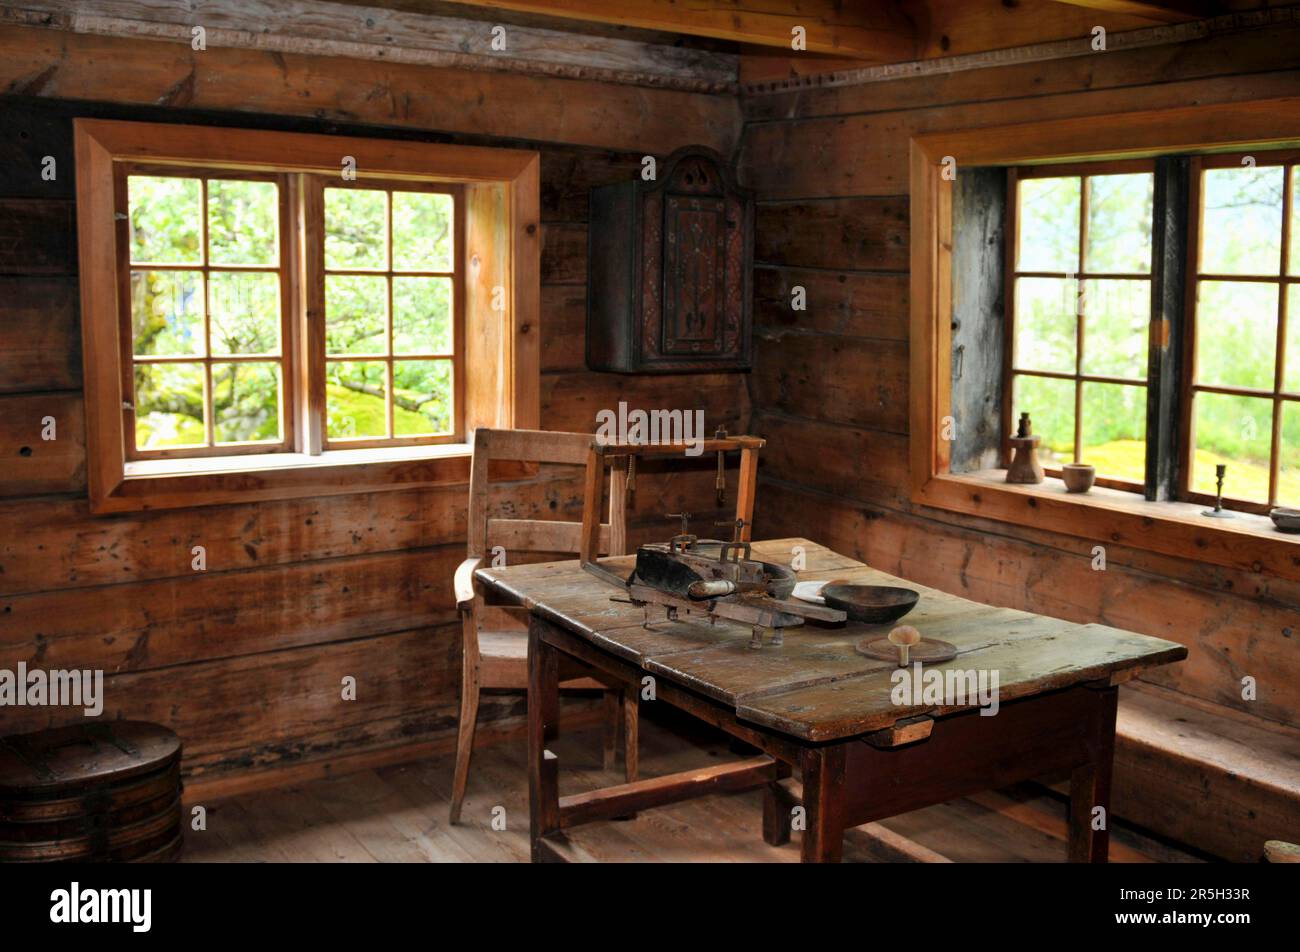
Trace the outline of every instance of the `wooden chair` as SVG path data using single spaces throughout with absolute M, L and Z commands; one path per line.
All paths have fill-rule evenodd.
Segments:
M 579 553 L 582 523 L 556 520 L 505 519 L 489 517 L 489 463 L 494 460 L 586 466 L 594 437 L 589 434 L 524 430 L 497 430 L 480 428 L 475 431 L 468 510 L 468 558 L 458 567 L 454 582 L 463 633 L 462 695 L 450 818 L 452 823 L 459 822 L 468 776 L 481 688 L 527 689 L 528 680 L 527 657 L 527 613 L 519 609 L 487 606 L 473 579 L 474 570 L 487 559 L 495 546 L 503 547 L 507 558 L 522 552 Z M 563 682 L 561 687 L 605 690 L 604 765 L 609 770 L 615 765 L 620 728 L 624 738 L 625 777 L 629 782 L 637 779 L 638 698 L 635 691 L 585 678 Z M 600 526 L 600 550 L 611 555 L 626 554 L 625 493 L 626 472 L 616 470 L 611 478 L 609 523 Z

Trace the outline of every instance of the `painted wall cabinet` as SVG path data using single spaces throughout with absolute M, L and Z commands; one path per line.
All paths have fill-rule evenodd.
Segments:
M 753 200 L 749 192 L 738 187 L 729 168 L 717 153 L 699 146 L 676 150 L 659 169 L 654 181 L 639 180 L 593 188 L 590 207 L 586 356 L 589 369 L 627 373 L 748 370 L 751 364 Z

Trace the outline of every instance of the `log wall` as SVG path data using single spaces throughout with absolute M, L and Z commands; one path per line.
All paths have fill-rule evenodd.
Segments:
M 1150 679 L 1182 693 L 1293 726 L 1300 725 L 1300 587 L 1260 573 L 1233 572 L 1110 545 L 1106 571 L 1092 571 L 1091 541 L 917 507 L 908 498 L 908 141 L 916 133 L 1090 115 L 1103 124 L 1110 113 L 1202 102 L 1245 102 L 1300 94 L 1300 77 L 1292 53 L 1300 31 L 1290 28 L 1220 35 L 1180 45 L 867 84 L 746 96 L 741 179 L 759 193 L 755 269 L 757 366 L 750 380 L 755 433 L 768 438 L 756 522 L 763 536 L 805 535 L 886 571 L 983 602 L 1130 629 L 1182 642 L 1193 649 L 1189 661 L 1157 670 Z M 807 311 L 791 311 L 791 289 L 798 284 L 807 290 Z M 1242 700 L 1241 679 L 1249 674 L 1258 680 L 1258 700 Z
M 98 517 L 88 513 L 70 118 L 83 115 L 415 138 L 538 149 L 542 154 L 542 427 L 592 431 L 596 411 L 626 400 L 635 408 L 704 408 L 707 425 L 740 430 L 748 418 L 748 393 L 742 375 L 615 376 L 583 369 L 588 188 L 638 175 L 642 156 L 698 142 L 731 154 L 741 125 L 735 99 L 571 80 L 215 49 L 195 54 L 185 45 L 79 36 L 0 26 L 0 208 L 0 667 L 101 668 L 106 672 L 106 716 L 158 720 L 181 734 L 190 782 L 242 784 L 245 768 L 306 765 L 411 744 L 450 750 L 457 713 L 460 636 L 450 581 L 465 552 L 466 486 L 410 490 Z M 643 473 L 638 482 L 632 538 L 662 534 L 662 513 L 688 509 L 708 519 L 713 505 L 713 473 L 700 467 L 670 474 Z M 546 467 L 535 479 L 500 487 L 499 509 L 517 518 L 581 518 L 581 485 L 575 474 Z M 81 716 L 59 708 L 4 708 L 0 734 L 52 725 Z M 489 732 L 507 729 L 523 710 L 522 694 L 485 696 L 481 719 Z M 56 417 L 58 440 L 40 441 L 40 419 Z M 190 550 L 206 547 L 207 571 L 192 571 Z M 357 678 L 356 701 L 341 700 L 341 681 Z M 57 158 L 55 181 L 39 176 L 45 155 Z

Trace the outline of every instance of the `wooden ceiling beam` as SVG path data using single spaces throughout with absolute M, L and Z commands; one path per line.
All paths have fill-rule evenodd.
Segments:
M 565 31 L 518 26 L 509 26 L 504 49 L 494 49 L 493 23 L 368 6 L 309 0 L 292 0 L 252 5 L 242 0 L 18 0 L 13 6 L 0 6 L 0 22 L 27 23 L 81 34 L 147 38 L 191 45 L 194 27 L 203 27 L 206 46 L 264 50 L 273 53 L 345 57 L 426 66 L 508 71 L 706 92 L 733 91 L 738 76 L 737 55 Z
M 1223 12 L 1222 4 L 1211 0 L 1057 0 L 1057 2 L 1091 9 L 1106 13 L 1127 15 L 1167 23 L 1177 23 L 1210 18 Z
M 877 62 L 893 62 L 914 58 L 918 44 L 915 26 L 892 1 L 847 4 L 840 0 L 463 0 L 472 6 L 697 36 L 792 50 L 793 28 L 804 26 L 807 51 Z

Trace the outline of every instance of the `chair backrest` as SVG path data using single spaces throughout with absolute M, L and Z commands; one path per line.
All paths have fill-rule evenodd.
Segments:
M 581 548 L 582 523 L 577 521 L 492 518 L 489 514 L 489 465 L 492 460 L 499 460 L 570 465 L 585 468 L 595 437 L 591 434 L 529 430 L 506 430 L 477 428 L 474 435 L 468 514 L 468 553 L 470 557 L 487 558 L 489 547 L 502 546 L 508 552 L 548 552 L 577 554 Z M 625 496 L 624 491 L 626 473 L 616 468 L 611 478 L 609 520 L 600 527 L 600 552 L 611 555 L 626 554 Z

